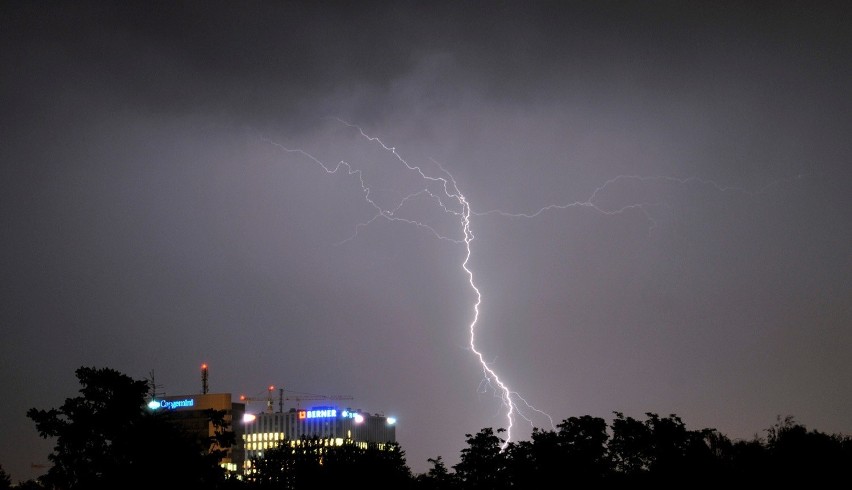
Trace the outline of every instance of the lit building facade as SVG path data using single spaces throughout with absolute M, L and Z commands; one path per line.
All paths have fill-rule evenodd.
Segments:
M 298 445 L 303 438 L 319 439 L 324 446 L 340 446 L 347 442 L 353 443 L 358 447 L 366 449 L 372 442 L 380 449 L 384 449 L 385 444 L 396 442 L 396 420 L 392 417 L 330 406 L 322 406 L 305 409 L 293 408 L 286 412 L 250 414 L 246 414 L 242 426 L 242 435 L 246 472 L 251 470 L 251 458 L 262 457 L 265 450 L 275 448 L 285 441 L 292 445 Z

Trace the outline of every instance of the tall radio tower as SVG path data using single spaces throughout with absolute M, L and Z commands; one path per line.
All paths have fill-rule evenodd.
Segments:
M 207 394 L 209 390 L 208 383 L 208 367 L 206 363 L 201 365 L 202 385 L 202 394 Z

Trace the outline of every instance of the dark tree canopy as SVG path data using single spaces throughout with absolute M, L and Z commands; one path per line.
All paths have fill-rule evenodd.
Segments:
M 94 490 L 136 487 L 141 482 L 155 482 L 182 489 L 287 490 L 356 487 L 402 490 L 489 490 L 564 487 L 589 488 L 676 488 L 710 486 L 782 486 L 826 487 L 835 482 L 846 482 L 852 463 L 852 437 L 809 430 L 788 416 L 766 430 L 767 437 L 734 441 L 713 429 L 690 430 L 677 414 L 662 416 L 648 411 L 642 421 L 615 411 L 611 424 L 596 416 L 567 417 L 552 430 L 533 429 L 530 440 L 506 442 L 501 436 L 504 429 L 484 428 L 475 434 L 465 434 L 467 446 L 461 450 L 459 463 L 448 469 L 441 455 L 428 460 L 432 467 L 424 474 L 414 475 L 407 465 L 404 450 L 395 442 L 329 444 L 327 439 L 304 437 L 298 441 L 286 441 L 251 461 L 253 471 L 240 480 L 227 478 L 219 464 L 226 448 L 237 442 L 224 417 L 224 412 L 208 411 L 207 415 L 215 430 L 212 436 L 187 435 L 169 416 L 145 408 L 148 381 L 135 380 L 112 369 L 83 367 L 75 371 L 81 386 L 78 396 L 66 399 L 61 407 L 46 410 L 30 409 L 27 414 L 42 437 L 55 439 L 49 471 L 37 481 L 26 481 L 12 488 L 10 476 L 0 467 L 0 490 L 11 488 Z
M 4 490 L 10 488 L 11 488 L 11 479 L 10 475 L 6 473 L 4 469 L 0 465 L 0 490 Z
M 477 490 L 482 489 L 496 490 L 508 487 L 507 453 L 502 450 L 502 444 L 506 441 L 497 435 L 505 430 L 499 428 L 496 433 L 492 428 L 484 428 L 474 435 L 469 434 L 465 435 L 468 447 L 461 450 L 460 462 L 454 468 L 464 488 Z
M 77 489 L 109 489 L 120 488 L 130 482 L 155 481 L 167 481 L 182 488 L 214 488 L 224 481 L 224 472 L 218 465 L 220 454 L 207 452 L 210 442 L 190 439 L 165 416 L 150 411 L 146 408 L 145 399 L 148 389 L 147 381 L 133 379 L 112 369 L 106 368 L 81 367 L 75 372 L 80 384 L 80 396 L 66 399 L 61 407 L 47 410 L 29 409 L 26 415 L 34 421 L 38 432 L 43 438 L 55 438 L 56 442 L 53 452 L 47 457 L 53 464 L 41 480 L 48 488 Z
M 416 488 L 423 490 L 453 490 L 461 488 L 455 474 L 449 471 L 440 455 L 435 458 L 430 458 L 427 460 L 432 466 L 428 471 L 415 477 Z

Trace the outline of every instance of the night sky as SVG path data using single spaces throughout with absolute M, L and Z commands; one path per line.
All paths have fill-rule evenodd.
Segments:
M 201 392 L 200 364 L 210 364 L 210 391 L 263 397 L 269 384 L 294 392 L 353 396 L 347 406 L 398 417 L 397 437 L 414 472 L 427 471 L 429 457 L 455 464 L 468 434 L 513 423 L 512 441 L 573 416 L 678 414 L 690 429 L 715 428 L 732 438 L 762 437 L 780 414 L 826 433 L 852 434 L 852 14 L 847 2 L 479 2 L 4 2 L 0 9 L 0 463 L 16 482 L 41 475 L 53 444 L 40 438 L 25 410 L 57 407 L 80 388 L 73 371 L 82 366 L 109 367 L 141 380 L 153 372 L 161 393 L 178 395 Z M 506 384 L 515 409 L 509 418 L 499 382 Z

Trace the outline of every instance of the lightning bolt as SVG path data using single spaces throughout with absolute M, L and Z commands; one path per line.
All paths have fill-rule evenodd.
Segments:
M 492 215 L 510 218 L 533 219 L 547 212 L 577 208 L 588 209 L 603 215 L 611 216 L 634 210 L 641 211 L 650 224 L 649 231 L 657 225 L 648 209 L 665 204 L 661 202 L 636 202 L 613 208 L 605 208 L 597 202 L 599 195 L 619 182 L 662 183 L 705 186 L 722 193 L 733 192 L 754 195 L 761 193 L 779 182 L 773 181 L 756 191 L 749 191 L 741 187 L 723 186 L 714 181 L 694 177 L 684 178 L 661 176 L 620 175 L 608 180 L 593 190 L 587 199 L 563 204 L 549 204 L 535 211 L 524 213 L 511 213 L 495 209 L 482 212 L 474 212 L 468 200 L 460 190 L 454 177 L 437 161 L 430 159 L 433 165 L 439 169 L 441 176 L 428 175 L 420 166 L 411 164 L 401 156 L 395 147 L 389 146 L 377 137 L 367 134 L 361 127 L 338 118 L 333 119 L 339 123 L 358 132 L 360 136 L 390 154 L 409 171 L 415 172 L 425 184 L 423 188 L 403 197 L 393 206 L 381 206 L 372 197 L 372 190 L 361 171 L 343 159 L 333 166 L 327 164 L 306 151 L 296 148 L 290 148 L 266 138 L 260 138 L 284 152 L 301 155 L 319 166 L 328 174 L 335 174 L 341 171 L 357 177 L 365 200 L 375 211 L 375 215 L 365 222 L 356 224 L 352 235 L 337 244 L 342 244 L 356 238 L 361 229 L 381 219 L 418 227 L 425 230 L 439 240 L 445 240 L 464 247 L 464 259 L 460 265 L 467 277 L 468 284 L 476 297 L 472 306 L 473 318 L 468 325 L 469 337 L 469 348 L 481 366 L 483 377 L 478 391 L 485 392 L 490 388 L 501 401 L 502 411 L 506 421 L 506 437 L 500 448 L 505 449 L 513 438 L 512 432 L 519 417 L 532 426 L 534 413 L 546 417 L 552 429 L 556 431 L 553 419 L 549 414 L 531 404 L 503 381 L 492 366 L 477 347 L 477 332 L 482 301 L 482 294 L 476 283 L 474 273 L 469 265 L 472 254 L 474 236 L 471 225 L 471 218 Z M 432 226 L 422 221 L 398 216 L 399 212 L 410 200 L 423 197 L 433 201 L 440 210 L 458 220 L 460 236 L 451 237 L 439 232 Z

